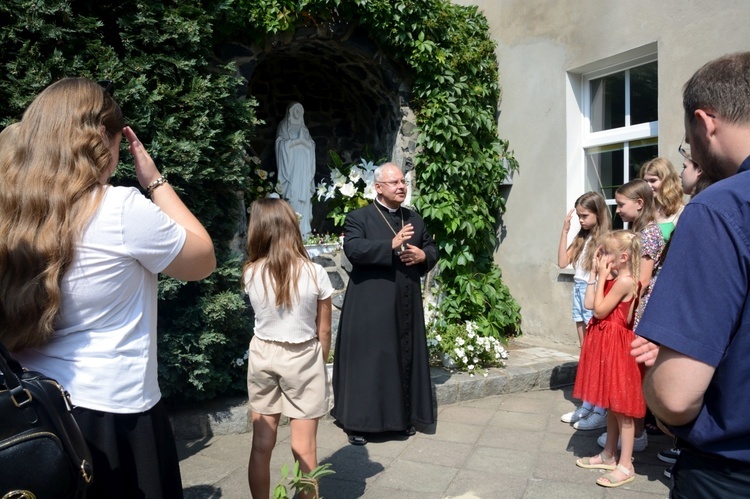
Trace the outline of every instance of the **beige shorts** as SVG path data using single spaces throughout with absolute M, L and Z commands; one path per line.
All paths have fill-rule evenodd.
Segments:
M 267 341 L 253 336 L 249 346 L 247 386 L 248 386 L 249 406 L 252 411 L 261 414 L 282 414 L 288 417 L 299 419 L 315 419 L 323 416 L 331 409 L 333 400 L 331 384 L 322 355 L 322 348 L 316 337 L 304 343 L 296 344 Z

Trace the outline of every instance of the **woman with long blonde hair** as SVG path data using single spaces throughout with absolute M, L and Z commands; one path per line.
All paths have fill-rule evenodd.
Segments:
M 331 297 L 333 290 L 327 272 L 319 265 L 310 260 L 304 247 L 296 215 L 288 202 L 280 199 L 262 199 L 252 203 L 248 229 L 247 260 L 243 268 L 243 284 L 255 314 L 254 334 L 248 350 L 248 383 L 249 406 L 252 412 L 253 438 L 248 470 L 248 480 L 252 497 L 267 499 L 270 489 L 270 461 L 281 413 L 290 418 L 292 455 L 304 473 L 317 468 L 317 450 L 316 437 L 318 420 L 330 410 L 332 400 L 325 365 L 331 346 Z
M 92 452 L 94 479 L 88 491 L 89 498 L 182 497 L 182 487 L 175 443 L 157 381 L 156 333 L 158 272 L 183 280 L 200 280 L 212 272 L 216 264 L 211 238 L 162 176 L 131 128 L 125 126 L 122 112 L 113 97 L 113 82 L 96 83 L 84 78 L 65 78 L 47 87 L 28 107 L 20 122 L 6 129 L 0 138 L 0 339 L 27 368 L 45 373 L 63 384 L 75 406 L 73 413 Z M 118 164 L 120 143 L 124 134 L 133 157 L 137 179 L 151 201 L 135 188 L 115 187 L 107 183 Z
M 640 171 L 639 177 L 648 183 L 653 192 L 656 211 L 656 221 L 660 228 L 665 242 L 669 240 L 684 207 L 683 194 L 680 178 L 669 160 L 663 157 L 656 157 L 643 164 Z

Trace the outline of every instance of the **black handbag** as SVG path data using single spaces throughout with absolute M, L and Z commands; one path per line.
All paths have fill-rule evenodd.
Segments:
M 38 372 L 25 371 L 1 343 L 0 346 L 0 498 L 19 499 L 84 498 L 87 488 L 92 479 L 92 462 L 90 453 L 82 434 L 71 412 L 71 405 L 68 393 L 54 380 Z

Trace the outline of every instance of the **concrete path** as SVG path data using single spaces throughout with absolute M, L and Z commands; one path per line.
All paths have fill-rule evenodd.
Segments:
M 468 498 L 596 498 L 601 497 L 666 498 L 669 493 L 668 481 L 662 473 L 667 466 L 656 458 L 657 451 L 671 447 L 666 436 L 652 437 L 648 449 L 635 455 L 636 481 L 616 489 L 606 489 L 594 483 L 603 472 L 576 468 L 574 459 L 600 452 L 595 440 L 602 431 L 581 432 L 558 420 L 561 414 L 573 409 L 571 378 L 559 377 L 560 369 L 552 369 L 551 375 L 568 386 L 543 387 L 550 379 L 520 391 L 444 403 L 446 390 L 461 400 L 461 388 L 447 387 L 438 399 L 438 423 L 408 439 L 399 435 L 389 435 L 360 447 L 348 444 L 346 434 L 329 419 L 322 420 L 318 432 L 318 458 L 321 463 L 331 463 L 336 474 L 321 479 L 321 495 L 327 499 L 345 499 L 363 497 L 373 499 L 419 498 L 423 499 Z M 186 498 L 248 498 L 247 466 L 252 436 L 250 432 L 178 440 L 183 482 Z M 506 370 L 529 376 L 549 369 L 550 357 L 566 365 L 570 354 L 546 349 L 521 347 Z M 280 481 L 282 464 L 293 464 L 289 444 L 289 426 L 282 426 L 272 460 L 272 486 Z M 443 384 L 479 381 L 462 374 L 459 381 L 443 380 Z M 504 389 L 518 385 L 510 379 Z

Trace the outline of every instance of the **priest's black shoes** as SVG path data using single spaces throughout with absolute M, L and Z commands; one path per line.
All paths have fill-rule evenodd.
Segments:
M 353 445 L 360 445 L 358 446 L 366 445 L 368 441 L 367 440 L 364 436 L 356 434 L 349 434 L 348 439 L 349 443 Z

